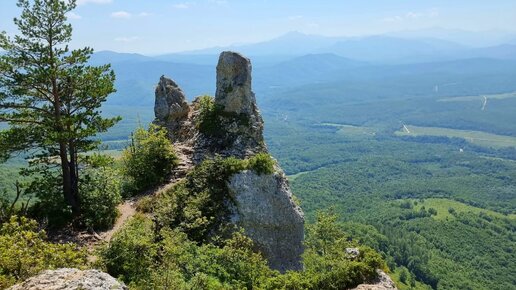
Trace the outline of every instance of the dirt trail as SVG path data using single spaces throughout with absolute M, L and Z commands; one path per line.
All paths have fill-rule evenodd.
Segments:
M 172 174 L 170 181 L 164 185 L 147 191 L 136 197 L 126 200 L 117 206 L 119 213 L 120 214 L 112 228 L 106 231 L 85 235 L 90 237 L 83 240 L 90 252 L 88 259 L 93 262 L 98 258 L 95 255 L 94 250 L 98 244 L 105 242 L 109 243 L 113 236 L 117 232 L 125 225 L 127 221 L 137 213 L 136 206 L 139 200 L 145 196 L 156 195 L 171 188 L 176 183 L 185 177 L 187 173 L 193 166 L 190 156 L 191 156 L 192 148 L 181 145 L 175 145 L 176 151 L 179 160 L 179 164 Z
M 131 200 L 127 200 L 120 204 L 117 208 L 120 214 L 113 226 L 113 228 L 107 231 L 100 233 L 99 232 L 100 240 L 103 241 L 109 242 L 114 234 L 116 232 L 121 229 L 124 224 L 128 221 L 128 219 L 136 214 L 135 201 Z

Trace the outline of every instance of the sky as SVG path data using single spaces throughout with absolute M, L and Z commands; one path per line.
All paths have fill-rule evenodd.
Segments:
M 271 39 L 291 31 L 328 36 L 356 36 L 378 34 L 397 31 L 425 29 L 435 27 L 473 31 L 497 30 L 508 31 L 516 31 L 516 0 L 508 0 L 333 0 L 190 0 L 183 1 L 167 0 L 77 0 L 78 6 L 68 17 L 74 28 L 72 47 L 90 46 L 97 50 L 110 50 L 120 52 L 133 52 L 151 55 L 199 49 L 218 46 L 258 42 Z M 0 29 L 12 34 L 16 32 L 12 19 L 21 13 L 14 0 L 0 0 Z

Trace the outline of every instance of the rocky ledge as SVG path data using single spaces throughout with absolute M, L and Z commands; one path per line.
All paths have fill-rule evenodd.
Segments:
M 88 290 L 128 290 L 129 288 L 108 274 L 95 270 L 87 270 L 83 271 L 71 268 L 64 268 L 56 270 L 47 270 L 40 273 L 40 274 L 10 288 L 7 290 Z
M 380 270 L 377 270 L 378 276 L 374 281 L 369 281 L 369 283 L 363 284 L 358 285 L 356 288 L 350 289 L 353 290 L 395 290 L 397 289 L 394 282 L 392 280 L 386 273 Z

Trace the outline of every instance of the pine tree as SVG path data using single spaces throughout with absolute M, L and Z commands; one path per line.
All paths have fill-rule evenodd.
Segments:
M 104 132 L 117 122 L 120 118 L 102 118 L 100 109 L 107 96 L 115 91 L 114 86 L 115 76 L 109 65 L 95 67 L 86 64 L 94 50 L 88 47 L 74 50 L 69 49 L 72 33 L 72 27 L 67 21 L 66 14 L 76 7 L 76 0 L 19 0 L 17 4 L 22 10 L 21 16 L 13 20 L 20 34 L 10 38 L 5 32 L 0 33 L 0 74 L 0 122 L 9 123 L 9 129 L 0 131 L 0 155 L 4 160 L 16 152 L 32 150 L 29 158 L 36 159 L 47 169 L 56 165 L 58 159 L 63 197 L 76 216 L 80 212 L 79 177 L 78 154 L 95 148 L 99 143 L 92 138 L 100 132 Z

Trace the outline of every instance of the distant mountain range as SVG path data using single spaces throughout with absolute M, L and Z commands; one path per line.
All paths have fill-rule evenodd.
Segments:
M 297 32 L 291 32 L 271 40 L 252 44 L 210 48 L 180 53 L 157 56 L 162 60 L 185 61 L 190 63 L 193 59 L 197 63 L 202 60 L 204 64 L 212 63 L 217 60 L 213 56 L 224 50 L 233 50 L 241 52 L 251 57 L 260 59 L 259 64 L 270 62 L 272 56 L 277 61 L 289 57 L 300 56 L 308 54 L 331 53 L 344 57 L 358 60 L 388 63 L 432 61 L 477 57 L 514 58 L 514 53 L 508 52 L 499 52 L 514 48 L 509 46 L 516 45 L 516 34 L 506 33 L 495 31 L 487 33 L 455 30 L 432 29 L 421 31 L 408 31 L 389 34 L 358 37 L 330 37 L 315 35 L 309 35 Z M 482 42 L 486 45 L 478 45 Z
M 200 95 L 214 93 L 215 66 L 221 50 L 233 50 L 238 51 L 251 58 L 254 70 L 253 84 L 255 89 L 262 97 L 273 96 L 280 90 L 287 91 L 300 86 L 348 82 L 352 81 L 367 82 L 389 79 L 404 82 L 429 76 L 444 82 L 448 79 L 453 79 L 460 74 L 469 76 L 473 79 L 478 80 L 510 79 L 516 72 L 516 45 L 510 42 L 484 47 L 474 47 L 440 38 L 414 38 L 407 36 L 330 37 L 303 34 L 296 31 L 271 40 L 259 43 L 221 48 L 213 48 L 196 51 L 155 56 L 105 51 L 95 53 L 89 61 L 93 64 L 111 63 L 117 75 L 116 85 L 118 92 L 108 101 L 112 105 L 152 105 L 154 100 L 154 88 L 161 75 L 166 75 L 177 81 L 190 99 Z

